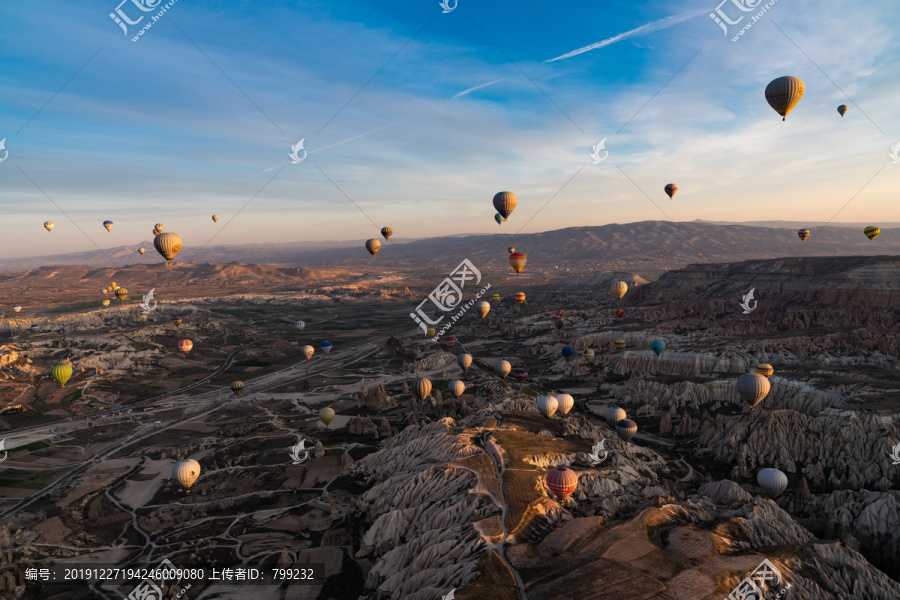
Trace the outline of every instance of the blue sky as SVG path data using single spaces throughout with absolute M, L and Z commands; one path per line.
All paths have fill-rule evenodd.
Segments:
M 91 250 L 149 241 L 154 222 L 182 235 L 187 256 L 220 232 L 212 244 L 367 239 L 389 224 L 399 238 L 473 232 L 536 232 L 570 226 L 646 220 L 808 220 L 810 228 L 829 220 L 852 198 L 835 221 L 900 221 L 900 169 L 887 155 L 900 138 L 898 7 L 888 0 L 854 7 L 835 1 L 780 0 L 735 43 L 708 18 L 717 1 L 559 3 L 462 0 L 446 15 L 437 2 L 222 2 L 179 0 L 135 43 L 130 39 L 157 11 L 142 12 L 129 0 L 121 8 L 132 19 L 147 15 L 125 35 L 109 16 L 119 0 L 3 4 L 0 8 L 0 134 L 10 155 L 0 166 L 0 207 L 4 222 L 0 256 L 10 257 Z M 806 95 L 784 124 L 762 94 L 769 80 L 788 73 L 805 80 Z M 502 228 L 494 224 L 491 197 L 499 190 L 515 191 L 520 205 Z M 593 145 L 605 138 L 610 158 L 596 166 L 588 156 Z M 309 156 L 293 166 L 287 152 L 302 137 Z M 681 188 L 672 201 L 662 191 L 669 181 Z M 730 1 L 721 8 L 734 19 L 743 14 Z M 554 60 L 605 40 L 602 47 Z M 843 120 L 835 110 L 842 102 L 851 106 Z M 110 234 L 100 226 L 106 218 L 117 223 Z M 57 225 L 51 234 L 40 227 L 48 219 Z

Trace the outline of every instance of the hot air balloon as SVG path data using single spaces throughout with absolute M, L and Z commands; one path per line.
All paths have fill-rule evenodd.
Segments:
M 327 341 L 323 341 L 322 345 L 321 343 L 321 348 L 323 352 L 327 355 L 331 350 L 333 345 L 331 342 Z
M 848 109 L 848 106 L 842 104 L 837 107 L 837 110 L 842 117 L 845 115 Z
M 876 226 L 869 226 L 864 229 L 864 233 L 869 240 L 874 240 L 880 233 L 880 228 Z
M 537 405 L 538 409 L 542 415 L 548 418 L 552 416 L 558 409 L 558 400 L 553 396 L 540 396 L 537 400 Z
M 511 192 L 504 191 L 496 194 L 493 199 L 493 206 L 504 219 L 507 219 L 516 207 L 517 203 L 516 195 Z
M 564 311 L 560 309 L 555 312 L 555 315 L 558 317 L 563 317 L 564 315 Z
M 511 369 L 511 366 L 509 362 L 504 360 L 497 360 L 494 365 L 494 370 L 501 378 L 505 378 L 509 373 Z
M 142 255 L 145 253 L 145 249 L 143 248 L 139 248 L 138 252 Z
M 17 304 L 12 307 L 12 310 L 16 313 L 20 312 L 22 307 L 20 307 L 22 306 Z
M 426 337 L 430 339 L 433 338 L 436 334 L 436 329 L 432 327 L 428 327 L 426 333 Z
M 111 230 L 113 226 L 114 225 L 112 221 L 111 221 L 108 220 L 103 222 L 103 226 L 108 230 L 106 231 L 111 231 Z
M 318 414 L 320 420 L 325 424 L 327 429 L 333 420 L 335 416 L 335 412 L 331 407 L 327 407 L 320 410 Z
M 561 352 L 562 357 L 568 362 L 574 358 L 575 354 L 575 349 L 566 345 Z
M 120 302 L 124 303 L 127 298 L 128 293 L 127 289 L 119 287 L 116 291 L 116 296 L 120 301 Z
M 622 408 L 618 407 L 609 407 L 606 412 L 606 419 L 610 424 L 614 424 L 618 422 L 627 418 L 626 412 Z
M 110 300 L 107 299 L 107 300 L 102 301 L 101 305 L 105 307 L 108 307 L 110 304 Z
M 511 370 L 511 374 L 514 379 L 520 383 L 524 382 L 528 375 L 527 370 L 523 368 L 516 368 Z
M 547 486 L 560 502 L 564 502 L 577 488 L 578 480 L 577 474 L 572 470 L 565 467 L 556 467 L 547 474 L 546 479 Z
M 621 339 L 617 339 L 614 344 L 615 344 L 615 348 L 620 350 L 626 348 L 627 344 L 625 340 Z
M 595 354 L 594 350 L 590 348 L 589 348 L 583 351 L 583 358 L 589 362 L 592 362 L 594 358 Z
M 756 373 L 757 373 L 768 379 L 774 372 L 774 370 L 772 366 L 768 364 L 763 363 L 756 366 Z
M 777 498 L 786 488 L 788 484 L 787 476 L 780 470 L 772 468 L 765 468 L 758 473 L 757 480 L 759 485 L 770 498 Z
M 664 351 L 666 346 L 663 340 L 654 340 L 651 344 L 651 349 L 656 355 L 660 355 Z
M 456 342 L 456 338 L 452 336 L 449 336 L 445 337 L 445 342 L 448 348 L 452 349 Z
M 300 350 L 301 355 L 307 360 L 311 359 L 314 353 L 314 348 L 310 345 L 304 345 Z
M 574 398 L 570 395 L 565 393 L 555 396 L 558 404 L 558 411 L 565 417 L 574 406 Z
M 165 225 L 161 223 L 157 223 L 155 226 L 155 228 L 158 232 L 162 233 L 165 229 Z
M 452 393 L 455 398 L 459 398 L 463 394 L 465 390 L 465 384 L 461 381 L 457 380 L 453 380 L 448 383 L 448 390 Z
M 61 387 L 65 387 L 65 385 L 72 375 L 73 371 L 72 365 L 67 359 L 56 365 L 51 369 L 51 377 L 59 383 Z
M 147 315 L 145 314 L 141 314 L 138 318 L 140 322 L 146 322 L 147 320 Z
M 381 244 L 379 240 L 373 238 L 368 240 L 365 245 L 366 248 L 374 258 L 381 246 Z
M 746 373 L 738 377 L 737 382 L 737 390 L 742 399 L 750 406 L 752 410 L 763 400 L 770 390 L 770 384 L 767 378 L 760 374 L 756 373 Z
M 810 235 L 810 231 L 806 229 L 802 229 L 797 232 L 798 237 L 802 240 L 800 241 L 805 241 Z
M 625 310 L 621 308 L 618 308 L 615 313 L 617 317 L 617 318 L 622 319 L 625 315 Z
M 107 295 L 108 294 L 110 290 L 107 288 L 106 288 L 102 290 L 102 294 L 105 295 Z
M 55 225 L 52 221 L 48 221 L 44 223 L 45 230 L 46 228 L 49 233 L 53 229 Z
M 518 316 L 520 314 L 521 310 L 520 306 L 516 305 L 517 306 L 513 306 L 511 310 L 514 315 L 514 316 Z
M 462 354 L 457 357 L 458 366 L 464 370 L 462 371 L 466 371 L 472 363 L 473 358 L 470 354 Z
M 515 301 L 519 304 L 521 304 L 525 301 L 526 295 L 522 292 L 517 292 L 514 297 Z
M 503 222 L 507 221 L 499 213 L 495 213 L 494 219 L 500 226 Z
M 230 387 L 231 391 L 234 393 L 238 398 L 243 390 L 244 386 L 243 382 L 239 381 L 234 381 Z
M 628 442 L 636 435 L 638 428 L 636 423 L 632 420 L 626 418 L 616 422 L 616 430 L 621 440 Z
M 294 323 L 295 328 L 301 331 L 305 328 L 305 322 L 301 320 L 299 320 Z
M 508 251 L 510 255 L 511 254 L 515 253 L 515 248 L 513 247 L 508 247 Z
M 217 223 L 219 219 L 219 216 L 217 215 L 212 215 L 212 217 L 211 217 L 215 224 L 216 223 Z
M 564 327 L 564 323 L 562 319 L 558 318 L 553 318 L 554 322 L 557 329 L 560 330 Z
M 520 273 L 524 268 L 527 261 L 527 257 L 525 253 L 519 252 L 513 252 L 509 257 L 509 261 L 511 266 L 516 273 Z
M 152 235 L 157 236 L 161 233 L 160 232 L 154 228 L 152 231 Z
M 182 248 L 182 239 L 175 233 L 168 232 L 157 235 L 154 240 L 154 246 L 160 255 L 164 257 L 169 265 Z
M 479 301 L 475 307 L 478 314 L 483 318 L 487 315 L 490 310 L 490 304 L 486 301 Z
M 766 100 L 775 111 L 783 117 L 783 122 L 786 118 L 786 115 L 795 107 L 802 97 L 804 93 L 804 84 L 799 78 L 791 76 L 782 76 L 770 82 L 765 89 L 765 96 Z
M 180 326 L 181 322 L 182 324 L 182 320 L 181 318 L 176 316 L 172 318 L 172 323 L 176 326 Z
M 495 294 L 492 295 L 492 301 L 496 303 L 499 303 L 501 299 L 500 295 L 495 293 Z
M 180 341 L 178 345 L 179 350 L 183 352 L 183 354 L 187 357 L 193 346 L 192 340 L 183 339 L 185 340 Z
M 671 198 L 674 196 L 678 189 L 677 185 L 673 183 L 670 183 L 665 186 L 665 191 L 667 195 Z
M 388 227 L 384 227 L 380 230 L 382 235 L 388 241 L 393 233 L 393 232 L 392 228 Z
M 111 283 L 111 287 L 114 291 L 118 286 L 115 281 Z
M 615 283 L 611 286 L 611 290 L 613 294 L 619 300 L 626 294 L 628 287 L 627 285 L 623 280 Z
M 190 493 L 190 489 L 199 477 L 201 468 L 198 462 L 192 459 L 186 459 L 175 463 L 172 470 L 172 479 L 182 486 L 186 493 Z
M 430 394 L 432 390 L 432 384 L 428 378 L 419 378 L 415 380 L 413 388 L 414 393 L 419 400 L 424 402 L 424 401 Z

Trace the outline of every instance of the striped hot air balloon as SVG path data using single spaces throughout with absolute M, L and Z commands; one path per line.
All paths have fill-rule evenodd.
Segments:
M 516 207 L 517 203 L 517 199 L 514 193 L 506 191 L 503 191 L 496 194 L 493 199 L 493 205 L 495 209 L 500 214 L 503 219 L 507 219 Z
M 244 386 L 243 382 L 239 381 L 234 381 L 230 387 L 231 391 L 235 394 L 238 398 L 243 390 Z
M 391 227 L 382 227 L 381 232 L 382 236 L 388 241 L 393 233 L 393 231 Z
M 627 284 L 623 281 L 618 281 L 611 286 L 611 290 L 613 294 L 616 298 L 620 300 L 626 293 L 628 289 Z
M 53 229 L 55 225 L 52 221 L 48 221 L 44 223 L 45 230 L 46 228 L 49 233 Z
M 65 385 L 72 375 L 73 371 L 72 364 L 67 360 L 65 360 L 51 368 L 51 377 L 59 383 L 61 387 L 65 387 Z
M 491 298 L 493 302 L 498 303 L 499 303 L 501 299 L 500 295 L 495 293 L 496 294 L 493 294 Z
M 455 398 L 459 398 L 463 394 L 465 390 L 465 384 L 461 381 L 457 380 L 453 380 L 448 383 L 448 390 L 452 393 Z
M 770 498 L 776 498 L 787 488 L 788 482 L 787 476 L 780 470 L 772 468 L 765 468 L 758 473 L 757 480 L 759 485 Z
M 120 301 L 120 302 L 124 303 L 127 298 L 128 294 L 128 290 L 124 288 L 120 287 L 116 290 L 115 294 L 116 296 Z
M 555 414 L 558 408 L 558 400 L 553 396 L 541 396 L 536 399 L 537 408 L 542 415 L 548 418 Z
M 615 342 L 615 348 L 620 350 L 626 348 L 627 345 L 625 340 L 621 339 L 617 339 Z
M 673 183 L 670 183 L 665 186 L 665 191 L 667 195 L 671 198 L 674 196 L 678 189 L 677 185 Z
M 810 235 L 810 231 L 807 229 L 802 229 L 797 232 L 798 237 L 802 240 L 800 241 L 805 241 Z
M 187 357 L 193 346 L 192 340 L 185 339 L 180 341 L 178 345 L 179 350 Z
M 306 325 L 304 321 L 300 320 L 296 321 L 295 321 L 294 325 L 297 330 L 302 331 L 305 327 Z
M 436 329 L 432 327 L 428 327 L 426 333 L 426 337 L 430 339 L 434 338 L 436 334 Z
M 521 304 L 525 301 L 526 296 L 524 292 L 519 292 L 514 295 L 514 299 L 516 303 Z
M 793 108 L 798 104 L 804 93 L 804 84 L 802 80 L 797 77 L 789 76 L 782 76 L 770 82 L 765 89 L 765 96 L 766 100 L 777 113 L 782 116 L 784 121 Z
M 773 366 L 763 363 L 756 366 L 756 373 L 757 373 L 768 379 L 774 372 Z
M 415 380 L 413 388 L 414 393 L 419 400 L 424 402 L 424 401 L 430 394 L 432 390 L 432 384 L 428 378 L 419 378 Z
M 737 382 L 737 390 L 742 399 L 754 410 L 757 405 L 766 397 L 770 390 L 770 384 L 767 378 L 758 373 L 747 373 L 738 377 Z
M 511 375 L 516 381 L 520 383 L 524 382 L 528 375 L 527 369 L 522 368 L 516 368 L 511 370 Z
M 616 422 L 616 430 L 621 440 L 628 442 L 636 435 L 638 429 L 637 425 L 633 420 L 625 418 Z
M 167 265 L 171 265 L 171 263 L 174 258 L 182 248 L 183 241 L 181 237 L 174 233 L 169 232 L 165 233 L 161 233 L 154 238 L 154 246 L 158 253 L 166 259 Z
M 880 233 L 880 228 L 876 226 L 869 226 L 864 229 L 864 233 L 869 240 L 874 240 Z
M 516 273 L 520 273 L 524 268 L 527 261 L 527 257 L 525 253 L 521 252 L 513 252 L 509 257 L 509 261 L 511 266 Z
M 546 477 L 546 482 L 549 489 L 561 502 L 566 500 L 577 488 L 578 480 L 577 474 L 572 470 L 565 467 L 557 467 L 549 472 Z

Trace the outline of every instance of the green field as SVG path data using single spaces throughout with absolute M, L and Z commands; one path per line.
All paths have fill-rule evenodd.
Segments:
M 13 469 L 8 469 L 0 474 L 0 487 L 7 487 L 11 488 L 40 490 L 45 488 L 57 479 L 66 473 L 67 469 L 62 469 L 39 471 L 24 471 Z

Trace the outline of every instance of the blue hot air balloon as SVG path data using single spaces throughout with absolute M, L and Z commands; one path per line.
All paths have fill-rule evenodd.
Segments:
M 324 353 L 327 354 L 331 351 L 333 345 L 330 341 L 325 341 L 321 344 L 321 348 Z
M 567 346 L 562 349 L 562 356 L 567 362 L 571 361 L 574 357 L 576 353 L 575 349 L 571 347 Z
M 666 345 L 662 340 L 654 340 L 651 344 L 651 349 L 656 355 L 660 355 L 665 349 Z

